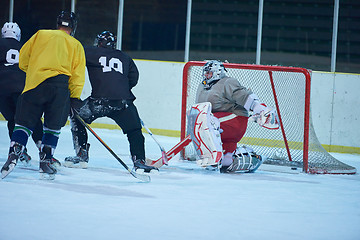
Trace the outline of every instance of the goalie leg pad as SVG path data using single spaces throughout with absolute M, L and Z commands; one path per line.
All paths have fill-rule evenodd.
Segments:
M 199 165 L 204 167 L 214 165 L 219 165 L 221 159 L 223 154 L 222 151 L 222 145 L 220 133 L 220 123 L 218 119 L 211 114 L 211 102 L 206 102 L 193 105 L 188 114 L 188 132 L 190 132 L 191 138 L 199 158 L 197 162 Z
M 244 146 L 238 148 L 235 152 L 232 157 L 233 161 L 231 165 L 227 167 L 225 166 L 220 169 L 220 172 L 225 173 L 237 172 L 238 173 L 251 173 L 256 171 L 262 163 L 263 161 L 261 156 L 254 153 L 252 149 L 248 147 Z

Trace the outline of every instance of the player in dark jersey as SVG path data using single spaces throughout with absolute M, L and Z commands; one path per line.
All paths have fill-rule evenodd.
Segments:
M 15 125 L 15 116 L 17 99 L 23 90 L 25 83 L 25 73 L 19 69 L 19 54 L 22 44 L 20 43 L 21 35 L 21 31 L 16 22 L 7 22 L 3 25 L 2 32 L 2 38 L 0 38 L 0 107 L 0 111 L 7 122 L 9 137 L 11 138 Z M 41 145 L 43 132 L 43 127 L 40 118 L 32 134 L 32 138 L 39 149 Z M 19 159 L 28 166 L 31 159 L 25 148 Z M 60 162 L 55 159 L 52 160 L 56 167 L 60 167 Z
M 131 155 L 134 165 L 135 170 L 142 169 L 147 172 L 157 168 L 145 165 L 145 156 L 144 137 L 141 131 L 142 128 L 137 109 L 134 104 L 135 97 L 130 90 L 138 83 L 139 73 L 134 61 L 122 51 L 115 49 L 116 42 L 116 38 L 110 31 L 104 31 L 96 37 L 95 46 L 85 47 L 86 64 L 92 89 L 91 96 L 86 99 L 83 103 L 78 102 L 81 107 L 77 109 L 80 116 L 89 124 L 99 117 L 108 117 L 116 122 L 127 136 L 129 142 Z M 71 128 L 76 156 L 74 157 L 68 157 L 65 159 L 64 166 L 86 168 L 89 160 L 89 147 L 88 138 L 86 130 L 74 116 L 70 116 Z

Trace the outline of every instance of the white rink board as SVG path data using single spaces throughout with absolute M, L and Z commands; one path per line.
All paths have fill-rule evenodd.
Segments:
M 312 76 L 311 108 L 314 127 L 320 142 L 327 145 L 335 145 L 351 147 L 360 147 L 360 108 L 360 98 L 358 97 L 360 88 L 360 74 L 350 74 L 319 72 L 313 71 Z M 140 72 L 140 77 L 138 85 L 134 87 L 133 92 L 137 98 L 135 104 L 138 108 L 140 116 L 149 128 L 167 130 L 180 131 L 180 120 L 182 85 L 182 73 L 185 63 L 141 60 L 134 60 Z M 82 98 L 90 94 L 90 85 L 86 84 Z M 95 122 L 113 124 L 112 120 L 104 118 L 98 120 Z

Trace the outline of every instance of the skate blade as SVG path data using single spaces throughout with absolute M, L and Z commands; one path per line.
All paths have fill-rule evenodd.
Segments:
M 65 161 L 63 164 L 63 166 L 68 168 L 72 168 L 87 169 L 88 167 L 88 163 L 86 162 L 81 162 L 77 164 L 72 163 L 74 162 Z
M 8 167 L 10 168 L 8 170 L 2 169 L 1 172 L 1 178 L 3 179 L 9 174 L 12 172 L 16 165 L 16 164 L 11 163 L 11 165 L 10 163 Z
M 74 163 L 66 161 L 64 161 L 63 166 L 69 168 L 79 168 L 79 165 L 75 165 Z
M 218 171 L 221 169 L 217 166 L 213 166 L 209 165 L 210 166 L 206 166 L 205 169 L 209 171 Z
M 159 174 L 159 170 L 157 169 L 153 169 L 149 172 L 145 172 L 144 169 L 138 168 L 140 169 L 138 169 L 134 171 L 138 174 L 151 175 L 157 175 Z
M 88 167 L 88 163 L 86 162 L 80 162 L 80 168 L 85 169 L 89 168 Z
M 43 180 L 54 180 L 55 178 L 55 174 L 41 173 L 40 174 L 40 179 Z
M 52 166 L 58 170 L 60 169 L 61 165 L 62 164 L 57 163 L 53 163 Z
M 30 167 L 31 166 L 31 162 L 29 161 L 21 161 L 21 163 L 22 163 L 24 167 Z

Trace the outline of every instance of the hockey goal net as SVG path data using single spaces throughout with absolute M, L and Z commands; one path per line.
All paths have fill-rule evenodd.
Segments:
M 333 174 L 355 174 L 357 169 L 338 160 L 329 154 L 322 146 L 316 136 L 311 119 L 310 108 L 310 96 L 311 72 L 304 68 L 273 66 L 239 64 L 223 63 L 227 71 L 227 75 L 238 79 L 242 85 L 250 89 L 259 96 L 260 100 L 270 106 L 276 108 L 279 116 L 280 124 L 280 130 L 270 130 L 260 127 L 257 123 L 249 122 L 246 133 L 242 139 L 238 144 L 252 147 L 256 153 L 265 157 L 264 164 L 282 165 L 291 167 L 302 168 L 303 172 L 310 173 Z M 205 62 L 189 62 L 184 66 L 183 75 L 182 106 L 181 113 L 181 140 L 187 136 L 187 120 L 186 113 L 195 102 L 197 89 L 202 81 L 202 68 Z M 183 159 L 196 159 L 196 153 L 192 144 L 189 144 L 182 153 Z

